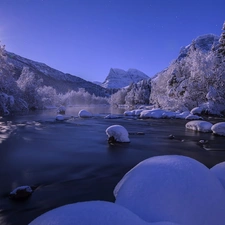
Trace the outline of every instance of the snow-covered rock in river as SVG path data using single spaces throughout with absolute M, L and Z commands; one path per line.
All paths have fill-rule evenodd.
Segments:
M 214 224 L 223 225 L 225 220 L 225 192 L 220 182 L 208 168 L 199 162 L 188 157 L 172 155 L 174 156 L 160 156 L 154 157 L 144 160 L 127 173 L 117 185 L 114 190 L 114 194 L 116 198 L 115 203 L 125 207 L 143 219 L 148 222 L 169 221 L 184 225 L 201 225 L 199 224 L 210 225 Z
M 104 119 L 116 119 L 121 118 L 121 116 L 113 114 L 110 114 L 106 116 L 105 115 Z
M 83 202 L 65 205 L 55 209 L 49 211 L 43 214 L 32 221 L 29 225 L 123 225 L 127 224 L 132 225 L 150 225 L 141 219 L 136 215 L 130 211 L 123 207 L 110 202 L 100 201 L 90 201 L 88 202 Z
M 190 113 L 185 119 L 188 120 L 198 120 L 203 119 L 203 118 L 197 115 L 194 115 Z
M 123 126 L 119 125 L 113 125 L 111 126 L 106 129 L 106 133 L 109 139 L 110 138 L 112 137 L 116 140 L 114 141 L 121 142 L 130 142 L 128 131 Z
M 151 110 L 143 110 L 140 114 L 140 118 L 145 119 L 149 118 L 153 118 L 157 119 L 162 118 L 162 117 L 165 112 L 165 110 L 157 109 L 153 109 Z
M 85 110 L 81 110 L 78 112 L 78 116 L 82 118 L 89 118 L 93 116 L 92 113 Z
M 18 187 L 11 192 L 10 193 L 9 197 L 14 200 L 23 200 L 27 198 L 31 195 L 33 191 L 31 187 L 29 186 L 22 186 Z
M 220 181 L 224 188 L 225 190 L 225 162 L 220 162 L 222 163 L 217 164 L 210 169 Z
M 211 128 L 213 133 L 218 135 L 225 136 L 225 122 L 219 122 L 221 123 L 217 123 L 212 126 L 212 128 Z
M 147 75 L 140 71 L 136 69 L 130 69 L 127 71 L 125 71 L 121 69 L 111 68 L 109 73 L 104 82 L 102 83 L 102 87 L 107 88 L 119 89 L 120 88 L 125 87 L 131 84 L 132 83 L 136 83 L 144 79 L 148 79 L 149 78 Z
M 195 130 L 193 131 L 206 132 L 212 132 L 211 127 L 214 125 L 211 123 L 206 121 L 202 121 L 194 120 L 196 121 L 191 121 L 186 124 L 185 127 L 188 129 Z
M 64 115 L 60 114 L 59 113 L 56 117 L 57 122 L 58 121 L 62 121 L 66 119 L 65 118 Z

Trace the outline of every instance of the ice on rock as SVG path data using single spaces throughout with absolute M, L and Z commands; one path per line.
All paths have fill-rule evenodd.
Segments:
M 124 224 L 131 225 L 150 225 L 141 219 L 136 215 L 127 209 L 114 203 L 102 201 L 90 201 L 88 202 L 83 202 L 66 205 L 60 207 L 47 212 L 47 213 L 43 214 L 32 221 L 29 225 L 87 225 L 126 225 Z
M 219 122 L 221 123 L 217 123 L 213 125 L 211 129 L 213 133 L 218 135 L 225 136 L 225 122 Z
M 205 121 L 201 121 L 195 120 L 196 121 L 191 121 L 186 124 L 185 127 L 188 129 L 195 130 L 193 131 L 206 132 L 212 132 L 211 127 L 214 125 L 209 122 Z
M 125 207 L 146 221 L 151 222 L 169 221 L 184 225 L 201 225 L 199 224 L 210 225 L 214 224 L 223 225 L 225 220 L 225 191 L 219 181 L 209 169 L 199 162 L 188 157 L 174 155 L 172 156 L 159 156 L 150 158 L 141 162 L 126 174 L 114 189 L 114 194 L 116 198 L 116 203 Z
M 216 165 L 210 169 L 219 180 L 224 188 L 225 190 L 225 162 L 222 162 Z
M 84 118 L 88 118 L 92 117 L 92 113 L 89 112 L 85 110 L 80 110 L 78 114 L 79 117 Z
M 123 126 L 119 125 L 113 125 L 111 126 L 106 129 L 106 133 L 109 138 L 111 137 L 115 137 L 113 138 L 118 142 L 130 142 L 128 131 Z

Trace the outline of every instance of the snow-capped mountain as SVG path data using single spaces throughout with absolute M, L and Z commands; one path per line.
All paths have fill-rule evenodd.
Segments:
M 102 84 L 102 87 L 107 88 L 113 89 L 117 89 L 125 87 L 131 84 L 132 83 L 136 83 L 144 79 L 148 79 L 149 78 L 147 75 L 140 71 L 136 69 L 130 69 L 127 71 L 120 69 L 115 68 L 111 68 L 108 75 L 105 80 Z
M 39 80 L 39 78 L 43 79 L 43 84 L 55 88 L 58 93 L 64 93 L 70 90 L 74 90 L 76 91 L 80 88 L 84 88 L 85 90 L 91 94 L 93 94 L 93 93 L 97 96 L 106 96 L 108 91 L 104 88 L 91 82 L 85 80 L 79 77 L 75 76 L 65 73 L 62 72 L 52 68 L 43 63 L 37 62 L 6 51 L 7 59 L 8 63 L 14 64 L 13 65 L 13 66 L 16 72 L 15 76 L 18 78 L 20 75 L 23 68 L 24 67 L 29 67 L 29 68 L 35 75 Z

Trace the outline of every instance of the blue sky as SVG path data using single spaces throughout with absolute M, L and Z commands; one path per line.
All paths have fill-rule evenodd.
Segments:
M 223 22 L 225 21 L 225 0 L 128 0 L 0 0 L 0 37 L 1 43 L 6 45 L 6 50 L 13 52 L 27 58 L 44 63 L 54 68 L 83 78 L 90 81 L 103 81 L 108 74 L 110 68 L 118 68 L 126 70 L 130 68 L 137 68 L 151 77 L 168 66 L 178 55 L 181 47 L 190 44 L 191 41 L 200 35 L 211 33 L 220 35 Z

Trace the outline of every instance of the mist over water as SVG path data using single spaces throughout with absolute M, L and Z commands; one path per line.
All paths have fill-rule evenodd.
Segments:
M 210 167 L 225 160 L 225 138 L 216 136 L 210 133 L 198 133 L 185 129 L 186 120 L 162 119 L 158 120 L 152 119 L 142 120 L 132 117 L 123 117 L 124 109 L 114 109 L 98 106 L 100 107 L 72 107 L 66 109 L 66 121 L 56 121 L 56 109 L 33 112 L 25 115 L 20 115 L 1 119 L 1 129 L 0 160 L 0 224 L 9 225 L 14 224 L 19 225 L 27 224 L 41 214 L 51 209 L 62 205 L 81 201 L 98 200 L 114 201 L 113 190 L 115 186 L 127 171 L 143 160 L 153 156 L 171 154 L 190 156 Z M 108 127 L 115 124 L 119 124 L 125 127 L 130 134 L 131 143 L 108 145 L 107 138 L 105 131 Z M 21 202 L 14 202 L 8 198 L 9 192 L 21 185 L 29 185 L 37 187 L 32 195 L 28 200 Z M 85 109 L 93 113 L 94 118 L 82 119 L 77 116 L 80 109 Z M 103 119 L 108 113 L 121 114 L 121 119 Z M 217 123 L 220 119 L 210 118 L 211 122 Z M 170 134 L 174 135 L 174 139 L 167 138 Z M 199 140 L 208 140 L 204 145 Z

